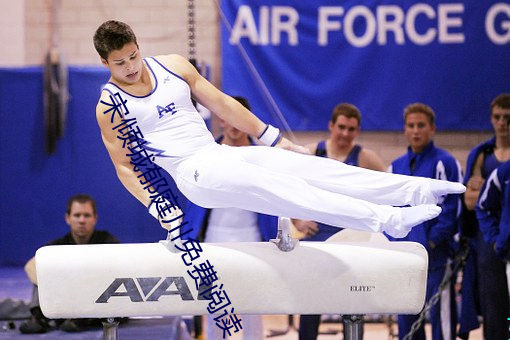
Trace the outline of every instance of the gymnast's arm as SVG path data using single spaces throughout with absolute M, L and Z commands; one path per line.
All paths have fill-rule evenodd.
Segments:
M 259 137 L 266 128 L 266 125 L 257 117 L 236 100 L 220 91 L 199 73 L 194 66 L 181 56 L 173 54 L 158 57 L 158 60 L 169 69 L 176 73 L 186 81 L 190 87 L 193 98 L 220 118 L 238 129 L 252 136 Z M 285 138 L 281 138 L 277 146 L 298 152 L 307 153 L 303 147 L 294 144 Z
M 113 128 L 121 123 L 121 119 L 118 115 L 114 115 L 114 120 L 112 124 L 111 119 L 111 114 L 105 114 L 106 111 L 111 108 L 100 102 L 103 101 L 108 102 L 109 94 L 104 90 L 96 107 L 96 117 L 101 131 L 102 139 L 112 161 L 119 179 L 126 189 L 142 203 L 146 206 L 148 206 L 150 202 L 149 192 L 143 188 L 139 181 L 128 156 L 129 150 L 123 147 L 123 141 L 117 137 L 118 131 L 113 130 Z

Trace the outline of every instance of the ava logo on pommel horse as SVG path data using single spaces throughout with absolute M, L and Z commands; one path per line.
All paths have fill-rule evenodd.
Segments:
M 170 296 L 179 295 L 182 301 L 195 300 L 185 279 L 181 276 L 172 276 L 170 277 L 127 278 L 116 278 L 102 294 L 98 298 L 94 303 L 108 303 L 111 297 L 129 297 L 132 302 L 143 302 L 158 301 L 163 296 Z M 196 300 L 211 300 L 211 289 L 207 285 L 200 283 L 198 293 Z

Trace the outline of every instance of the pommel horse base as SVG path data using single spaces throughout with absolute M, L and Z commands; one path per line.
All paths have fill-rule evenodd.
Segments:
M 111 321 L 104 326 L 104 339 L 116 339 L 117 327 L 112 318 L 143 316 L 182 315 L 207 315 L 210 301 L 201 296 L 202 288 L 197 290 L 195 281 L 187 272 L 207 260 L 217 273 L 217 285 L 222 284 L 236 315 L 249 314 L 344 314 L 344 339 L 361 339 L 361 314 L 418 314 L 424 305 L 428 259 L 426 251 L 420 244 L 411 242 L 393 242 L 377 240 L 370 236 L 345 240 L 341 231 L 326 242 L 300 242 L 282 247 L 278 242 L 203 243 L 200 257 L 188 267 L 183 260 L 183 253 L 173 251 L 164 240 L 159 243 L 67 246 L 47 246 L 39 249 L 36 254 L 37 276 L 41 309 L 47 318 L 105 318 Z

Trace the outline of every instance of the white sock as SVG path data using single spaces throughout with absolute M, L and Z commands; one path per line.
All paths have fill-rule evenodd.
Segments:
M 410 231 L 413 227 L 426 221 L 432 219 L 436 217 L 440 214 L 442 210 L 439 206 L 432 204 L 425 204 L 421 205 L 409 207 L 399 208 L 401 213 L 401 224 L 397 226 L 390 226 L 384 231 L 389 235 L 396 238 L 402 238 L 406 236 Z
M 465 192 L 466 188 L 463 184 L 455 182 L 451 182 L 447 181 L 430 179 L 429 183 L 431 192 L 437 199 L 448 194 L 460 194 Z

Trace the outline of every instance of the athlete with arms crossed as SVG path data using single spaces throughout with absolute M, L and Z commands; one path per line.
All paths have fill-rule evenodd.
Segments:
M 96 109 L 96 115 L 104 143 L 109 153 L 121 183 L 168 229 L 159 206 L 165 198 L 149 193 L 141 183 L 122 140 L 114 128 L 123 122 L 122 118 L 130 119 L 135 118 L 147 148 L 157 154 L 153 161 L 172 176 L 182 194 L 195 203 L 206 208 L 235 207 L 265 214 L 317 221 L 335 226 L 375 232 L 385 232 L 395 237 L 404 237 L 413 226 L 437 216 L 442 210 L 436 204 L 442 195 L 465 192 L 465 187 L 458 183 L 384 173 L 346 165 L 335 160 L 304 154 L 306 150 L 282 137 L 278 129 L 264 123 L 234 99 L 220 91 L 199 74 L 193 65 L 180 55 L 164 55 L 143 59 L 135 35 L 127 24 L 116 21 L 107 21 L 98 28 L 94 36 L 94 44 L 103 64 L 109 69 L 111 76 L 102 93 Z M 257 138 L 264 146 L 232 147 L 217 144 L 192 103 L 192 98 L 231 125 Z M 122 114 L 111 114 L 113 100 L 117 100 L 125 106 Z M 157 106 L 168 108 L 168 113 L 159 111 Z

